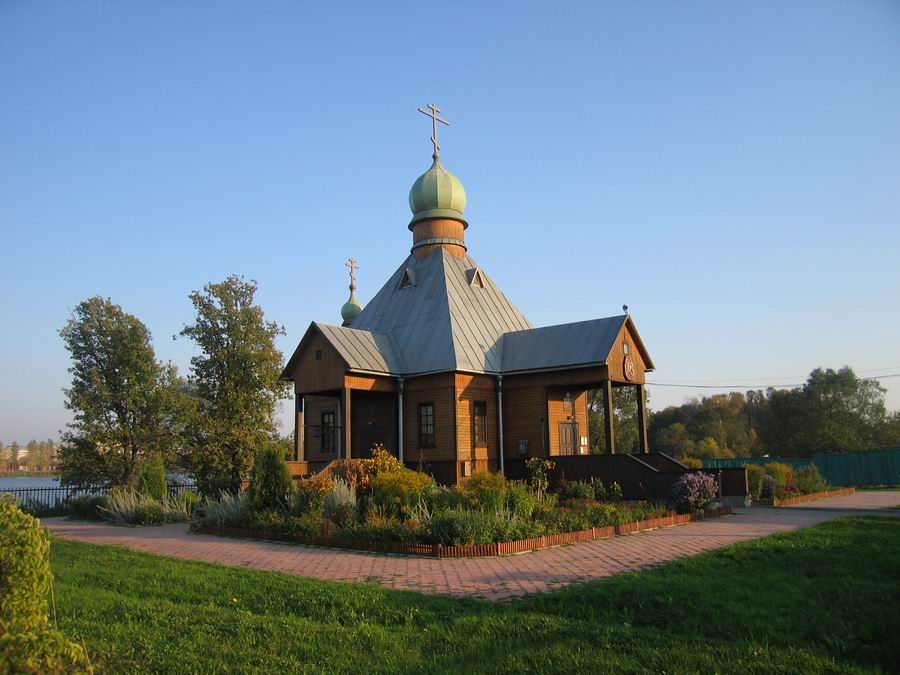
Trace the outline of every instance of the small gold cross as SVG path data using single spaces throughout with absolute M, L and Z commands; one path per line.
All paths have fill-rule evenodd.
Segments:
M 356 285 L 356 271 L 359 267 L 356 259 L 351 257 L 345 264 L 350 270 L 351 284 L 350 288 L 355 291 Z
M 428 103 L 427 110 L 421 107 L 418 108 L 419 111 L 432 119 L 433 131 L 432 141 L 434 148 L 433 158 L 436 160 L 439 156 L 438 132 L 437 131 L 439 122 L 450 127 L 450 123 L 442 118 L 438 115 L 441 111 L 434 103 Z

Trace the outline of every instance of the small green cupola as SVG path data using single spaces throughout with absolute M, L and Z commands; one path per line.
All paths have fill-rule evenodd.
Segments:
M 350 291 L 350 296 L 348 300 L 341 308 L 342 325 L 346 327 L 351 325 L 354 320 L 360 315 L 363 310 L 363 305 L 360 303 L 355 294 L 356 286 L 356 270 L 359 266 L 355 258 L 350 258 L 345 265 L 350 268 L 351 283 L 349 287 Z
M 434 156 L 432 166 L 415 181 L 409 193 L 409 204 L 413 216 L 408 228 L 413 229 L 414 224 L 427 219 L 442 218 L 460 221 L 465 228 L 469 225 L 463 216 L 467 200 L 465 190 L 460 180 L 441 165 L 439 156 Z

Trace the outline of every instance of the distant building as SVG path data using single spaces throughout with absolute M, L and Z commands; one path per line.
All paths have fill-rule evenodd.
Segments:
M 525 456 L 588 455 L 590 447 L 587 390 L 602 389 L 607 408 L 605 433 L 607 450 L 615 453 L 615 432 L 611 410 L 613 388 L 628 386 L 637 389 L 640 450 L 647 453 L 645 374 L 655 367 L 630 315 L 535 328 L 467 252 L 466 193 L 460 180 L 441 165 L 437 140 L 437 109 L 431 107 L 435 127 L 433 164 L 410 189 L 412 250 L 365 308 L 356 298 L 356 261 L 351 259 L 351 297 L 341 310 L 342 325 L 312 322 L 283 371 L 283 378 L 293 381 L 296 397 L 295 458 L 317 471 L 333 459 L 370 457 L 372 445 L 381 443 L 411 467 L 424 467 L 440 481 L 452 485 L 479 471 L 498 471 L 519 476 Z M 540 261 L 523 261 L 523 273 L 536 269 Z

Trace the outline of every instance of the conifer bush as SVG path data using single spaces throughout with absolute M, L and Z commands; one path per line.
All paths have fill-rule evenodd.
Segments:
M 816 465 L 812 463 L 808 465 L 796 470 L 793 476 L 793 484 L 804 494 L 810 494 L 827 490 L 828 486 Z
M 41 528 L 39 520 L 21 511 L 10 496 L 3 496 L 0 500 L 0 673 L 41 673 L 90 672 L 90 664 L 82 647 L 72 642 L 52 627 L 48 614 L 48 597 L 52 584 L 52 574 L 49 563 L 50 536 Z
M 168 490 L 166 478 L 166 471 L 162 456 L 158 453 L 154 453 L 147 458 L 141 463 L 136 484 L 138 492 L 159 501 L 164 500 L 168 495 Z
M 271 509 L 286 509 L 288 505 L 288 500 L 293 488 L 293 482 L 282 453 L 277 448 L 271 447 L 260 451 L 256 456 L 253 467 L 249 492 L 250 500 L 254 509 L 260 510 Z

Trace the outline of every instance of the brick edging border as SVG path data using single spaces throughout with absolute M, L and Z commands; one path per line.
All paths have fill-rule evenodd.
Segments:
M 310 546 L 417 556 L 442 559 L 504 556 L 574 543 L 678 525 L 733 514 L 731 506 L 722 506 L 707 512 L 673 515 L 604 527 L 519 540 L 481 545 L 446 546 L 438 544 L 406 544 L 368 540 L 358 540 L 336 537 L 293 535 L 270 531 L 228 527 L 218 528 L 192 526 L 192 532 L 261 540 L 268 540 Z
M 833 490 L 828 490 L 821 492 L 814 493 L 781 499 L 773 499 L 771 504 L 775 507 L 785 506 L 810 502 L 825 498 L 843 496 L 855 493 L 855 487 L 849 487 Z

